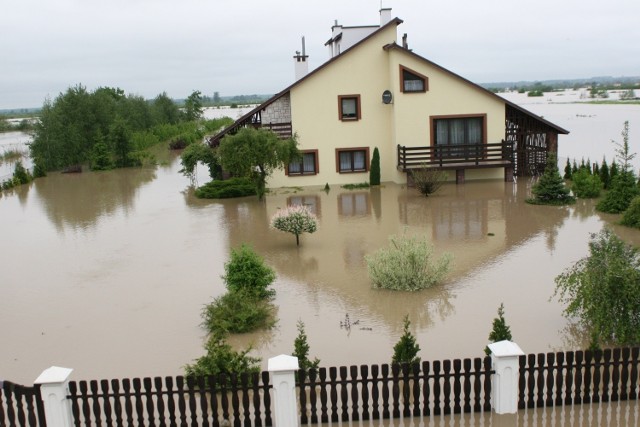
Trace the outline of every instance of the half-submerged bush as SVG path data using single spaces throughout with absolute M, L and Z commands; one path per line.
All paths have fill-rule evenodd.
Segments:
M 218 330 L 222 330 L 232 333 L 244 333 L 253 331 L 259 329 L 267 329 L 273 326 L 275 322 L 273 314 L 274 306 L 265 299 L 258 298 L 246 291 L 237 291 L 235 292 L 228 292 L 217 298 L 211 303 L 205 306 L 202 313 L 203 323 L 206 328 L 211 334 Z
M 575 198 L 571 196 L 569 188 L 565 186 L 564 181 L 558 170 L 556 156 L 554 153 L 549 153 L 544 173 L 536 184 L 532 188 L 533 198 L 526 199 L 526 203 L 542 205 L 563 205 L 575 203 Z
M 437 192 L 447 179 L 447 173 L 443 171 L 427 168 L 423 168 L 412 170 L 410 172 L 412 178 L 415 186 L 425 197 Z
M 226 332 L 220 331 L 210 336 L 205 346 L 206 354 L 195 360 L 195 363 L 184 366 L 185 372 L 188 377 L 195 377 L 224 374 L 226 375 L 235 374 L 260 372 L 259 358 L 252 357 L 247 354 L 253 349 L 251 347 L 242 351 L 235 351 L 226 341 Z
M 629 206 L 622 217 L 621 224 L 630 227 L 636 228 L 640 228 L 640 196 L 635 196 L 637 197 L 633 198 Z
M 390 248 L 383 248 L 371 255 L 365 256 L 369 275 L 374 288 L 381 288 L 405 291 L 416 291 L 431 287 L 443 279 L 450 269 L 451 255 L 446 253 L 438 260 L 433 259 L 433 247 L 427 242 L 426 238 L 420 239 L 403 235 L 390 236 Z
M 578 172 L 572 175 L 573 182 L 571 188 L 575 196 L 579 198 L 595 198 L 599 196 L 603 186 L 600 175 L 590 174 L 587 169 L 580 168 Z
M 242 197 L 256 195 L 256 189 L 254 184 L 249 178 L 232 178 L 224 181 L 218 180 L 213 180 L 196 189 L 195 194 L 198 198 L 216 199 Z

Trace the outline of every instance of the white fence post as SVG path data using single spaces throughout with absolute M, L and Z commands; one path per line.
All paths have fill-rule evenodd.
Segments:
M 272 375 L 272 383 L 274 394 L 274 402 L 275 424 L 278 427 L 298 427 L 299 421 L 297 399 L 295 388 L 295 372 L 299 369 L 298 358 L 293 356 L 283 355 L 279 355 L 268 360 L 268 370 Z
M 492 379 L 492 408 L 498 414 L 515 414 L 517 410 L 518 387 L 519 375 L 519 356 L 524 355 L 524 353 L 517 344 L 507 340 L 494 343 L 487 345 L 491 351 L 492 368 L 495 372 Z
M 53 366 L 42 372 L 39 377 L 35 380 L 34 384 L 40 384 L 41 394 L 43 402 L 46 421 L 48 427 L 73 427 L 73 422 L 70 402 L 67 398 L 69 377 L 73 369 L 57 367 Z

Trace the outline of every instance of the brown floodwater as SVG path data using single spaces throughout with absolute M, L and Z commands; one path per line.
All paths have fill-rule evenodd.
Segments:
M 79 174 L 53 174 L 1 195 L 0 202 L 2 250 L 0 258 L 0 379 L 29 384 L 46 368 L 53 365 L 74 368 L 73 379 L 90 379 L 177 375 L 184 365 L 203 354 L 204 330 L 199 326 L 202 306 L 226 291 L 220 278 L 231 249 L 247 242 L 278 272 L 275 287 L 278 324 L 272 330 L 231 337 L 230 342 L 239 347 L 254 345 L 253 353 L 263 359 L 292 352 L 298 319 L 305 323 L 312 356 L 320 358 L 323 366 L 387 363 L 402 332 L 402 318 L 408 314 L 424 360 L 481 356 L 499 304 L 503 302 L 514 339 L 527 353 L 579 348 L 585 343 L 562 315 L 562 305 L 553 297 L 554 277 L 587 253 L 588 236 L 619 217 L 595 213 L 592 201 L 580 201 L 570 208 L 525 205 L 531 182 L 522 178 L 516 184 L 497 181 L 445 185 L 438 194 L 425 199 L 415 190 L 391 183 L 378 188 L 351 191 L 340 188 L 277 189 L 261 203 L 253 197 L 219 201 L 195 199 L 188 179 L 179 174 L 179 160 L 175 154 L 160 152 L 161 166 Z M 389 236 L 402 233 L 429 238 L 438 256 L 447 251 L 453 255 L 453 269 L 443 284 L 415 294 L 372 289 L 363 257 L 387 246 Z M 319 217 L 319 231 L 302 237 L 297 248 L 294 236 L 270 229 L 269 219 L 278 209 L 292 203 L 307 203 Z M 629 242 L 640 246 L 640 231 L 613 226 Z M 349 316 L 350 330 L 340 326 Z

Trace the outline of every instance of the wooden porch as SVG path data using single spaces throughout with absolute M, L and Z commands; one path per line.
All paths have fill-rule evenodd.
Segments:
M 397 168 L 404 173 L 416 169 L 456 170 L 456 183 L 464 183 L 464 170 L 469 169 L 492 168 L 501 167 L 505 168 L 505 181 L 513 181 L 514 153 L 513 142 L 503 141 L 499 143 L 450 145 L 444 146 L 427 146 L 415 147 L 397 146 Z

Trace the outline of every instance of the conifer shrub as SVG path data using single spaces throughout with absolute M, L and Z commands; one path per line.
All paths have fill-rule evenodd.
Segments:
M 241 197 L 256 195 L 256 189 L 254 184 L 249 178 L 231 178 L 227 180 L 213 180 L 196 189 L 195 192 L 196 198 L 217 199 Z
M 310 346 L 308 343 L 307 336 L 305 330 L 305 325 L 300 319 L 297 323 L 298 334 L 294 341 L 294 351 L 291 355 L 298 358 L 299 369 L 307 373 L 311 370 L 315 370 L 318 368 L 320 361 L 317 357 L 310 361 L 309 356 Z
M 532 188 L 533 198 L 526 199 L 526 203 L 535 204 L 560 205 L 571 204 L 575 202 L 575 198 L 570 194 L 570 190 L 565 186 L 563 178 L 560 176 L 558 168 L 555 154 L 550 153 L 548 156 L 545 171 L 536 184 Z M 572 174 L 575 176 L 578 171 Z
M 632 200 L 628 208 L 624 212 L 621 222 L 621 224 L 630 227 L 636 228 L 640 228 L 640 196 L 635 196 Z
M 622 213 L 628 208 L 633 198 L 640 194 L 639 188 L 636 184 L 636 180 L 634 174 L 631 172 L 620 172 L 613 176 L 609 190 L 596 206 L 596 210 L 608 213 Z
M 509 327 L 506 323 L 504 316 L 504 305 L 505 304 L 501 303 L 498 309 L 498 317 L 493 319 L 493 326 L 492 330 L 489 335 L 489 341 L 493 343 L 505 340 L 512 341 L 512 335 Z M 487 345 L 484 350 L 486 355 L 490 355 L 491 351 Z
M 428 288 L 441 281 L 449 271 L 452 257 L 447 253 L 437 260 L 434 259 L 433 248 L 426 239 L 420 239 L 404 235 L 394 235 L 389 238 L 391 245 L 387 248 L 382 248 L 373 254 L 365 256 L 368 272 L 371 279 L 373 288 L 380 288 L 403 291 L 416 291 Z
M 599 175 L 593 174 L 589 174 L 586 169 L 580 169 L 573 177 L 573 182 L 571 188 L 571 190 L 576 197 L 581 198 L 595 198 L 599 196 L 603 186 Z
M 564 170 L 564 174 L 563 178 L 566 180 L 571 180 L 572 178 L 572 169 L 571 164 L 569 158 L 567 158 L 566 164 Z
M 411 332 L 409 328 L 411 323 L 408 315 L 405 315 L 403 322 L 403 334 L 394 346 L 392 360 L 392 364 L 404 364 L 419 365 L 421 358 L 417 356 L 418 352 L 420 351 L 420 347 L 415 337 Z
M 370 185 L 380 185 L 380 177 L 381 173 L 380 168 L 380 160 L 379 151 L 377 147 L 375 147 L 373 153 L 370 168 L 370 180 L 369 178 Z

